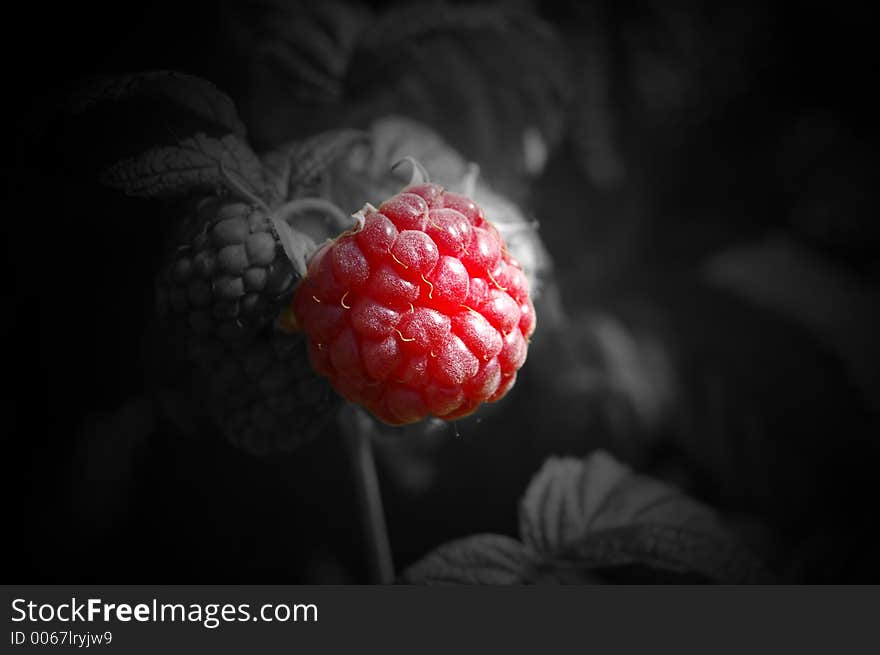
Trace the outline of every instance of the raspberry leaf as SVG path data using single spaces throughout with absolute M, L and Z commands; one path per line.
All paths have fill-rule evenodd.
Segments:
M 177 145 L 152 148 L 137 156 L 125 159 L 108 168 L 101 177 L 102 183 L 136 197 L 153 198 L 166 198 L 185 194 L 196 188 L 217 191 L 224 188 L 238 192 L 251 200 L 264 194 L 264 181 L 261 162 L 244 141 L 232 134 L 219 138 L 211 137 L 201 133 L 182 140 Z
M 432 125 L 469 157 L 480 162 L 488 176 L 510 194 L 520 188 L 522 178 L 539 172 L 527 162 L 528 142 L 538 140 L 545 149 L 561 137 L 569 89 L 567 56 L 551 28 L 530 14 L 498 6 L 454 6 L 418 4 L 394 8 L 363 33 L 351 60 L 351 68 L 346 79 L 346 97 L 355 101 L 354 114 L 358 118 L 381 116 L 404 107 L 408 116 Z
M 78 85 L 77 89 L 68 99 L 69 110 L 75 114 L 83 113 L 102 103 L 147 97 L 164 99 L 231 133 L 243 138 L 246 132 L 245 127 L 239 118 L 234 104 L 230 97 L 221 91 L 212 83 L 202 78 L 173 71 L 148 71 L 115 76 L 105 75 L 88 78 Z
M 659 480 L 636 474 L 606 453 L 599 451 L 583 461 L 571 458 L 550 458 L 529 486 L 520 507 L 520 531 L 525 545 L 544 555 L 554 568 L 593 571 L 613 571 L 629 566 L 664 580 L 672 576 L 727 583 L 767 582 L 769 575 L 756 557 L 738 542 L 713 510 Z
M 243 81 L 249 91 L 241 106 L 257 143 L 278 144 L 279 140 L 298 139 L 342 122 L 346 106 L 343 96 L 344 83 L 355 41 L 371 20 L 370 12 L 362 4 L 335 0 L 317 3 L 303 1 L 268 0 L 258 4 L 224 3 L 222 16 L 225 39 L 229 44 L 229 54 L 238 68 L 247 72 L 248 78 Z
M 348 59 L 356 38 L 366 23 L 367 13 L 361 6 L 335 0 L 315 4 L 301 1 L 268 0 L 257 7 L 250 5 L 243 8 L 232 5 L 224 8 L 225 26 L 236 48 L 248 55 L 258 75 L 269 69 L 274 71 L 277 76 L 291 82 L 290 90 L 301 99 L 313 102 L 324 99 L 337 99 L 342 93 L 342 81 L 348 67 Z
M 766 584 L 773 581 L 773 577 L 752 553 L 730 538 L 696 530 L 668 525 L 645 523 L 601 532 L 580 541 L 554 558 L 552 568 L 561 569 L 572 568 L 604 573 L 609 580 L 615 580 L 615 572 L 625 568 L 635 569 L 642 578 L 666 582 L 702 581 L 723 584 Z
M 468 537 L 442 545 L 424 558 L 406 570 L 401 577 L 402 582 L 410 584 L 521 584 L 531 579 L 536 562 L 534 555 L 521 543 L 507 536 L 491 534 L 481 534 Z
M 498 535 L 477 535 L 443 545 L 406 571 L 403 576 L 404 582 L 478 584 L 560 583 L 575 584 L 634 582 L 684 583 L 707 582 L 730 584 L 769 583 L 775 580 L 759 559 L 736 539 L 713 510 L 660 481 L 636 474 L 601 450 L 584 460 L 551 457 L 533 480 L 521 504 L 520 529 L 522 542 Z
M 400 112 L 431 125 L 474 160 L 480 161 L 490 178 L 507 193 L 521 192 L 523 178 L 539 173 L 548 152 L 561 138 L 570 88 L 567 55 L 552 28 L 532 14 L 500 6 L 463 6 L 421 1 L 409 6 L 394 6 L 374 20 L 369 11 L 352 2 L 328 2 L 312 6 L 302 2 L 284 3 L 273 0 L 255 12 L 242 12 L 231 6 L 227 11 L 227 27 L 237 65 L 247 61 L 247 70 L 253 71 L 243 109 L 257 143 L 273 143 L 306 135 L 338 124 L 365 125 L 378 117 Z M 534 151 L 544 153 L 536 167 Z
M 339 129 L 323 132 L 302 141 L 292 142 L 262 155 L 264 170 L 274 196 L 282 201 L 304 195 L 319 188 L 323 180 L 322 175 L 336 159 L 347 154 L 360 143 L 366 143 L 369 137 L 365 131 L 349 129 Z
M 676 489 L 657 480 L 636 474 L 603 451 L 598 451 L 585 460 L 570 458 L 550 458 L 531 482 L 520 506 L 520 532 L 525 543 L 539 552 L 554 554 L 592 533 L 640 523 L 659 523 L 713 532 L 720 529 L 720 523 L 712 509 L 688 497 Z
M 670 583 L 768 584 L 775 580 L 753 554 L 731 539 L 714 534 L 670 525 L 644 523 L 602 531 L 579 541 L 552 558 L 548 570 L 555 578 L 562 578 L 561 572 L 592 572 L 600 575 L 610 582 L 632 581 Z

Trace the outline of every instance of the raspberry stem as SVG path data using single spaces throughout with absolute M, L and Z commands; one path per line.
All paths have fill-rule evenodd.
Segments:
M 321 212 L 328 217 L 335 233 L 350 227 L 350 216 L 346 215 L 336 204 L 323 198 L 311 197 L 304 197 L 292 200 L 278 207 L 274 213 L 277 218 L 289 224 L 294 216 L 305 211 L 316 211 Z
M 367 552 L 371 577 L 374 584 L 391 584 L 394 580 L 394 568 L 373 452 L 371 437 L 374 428 L 371 419 L 359 409 L 349 406 L 340 413 L 340 421 L 351 465 L 362 525 L 367 543 Z
M 268 207 L 263 200 L 237 180 L 232 177 L 226 168 L 221 157 L 219 163 L 219 167 L 221 174 L 226 181 L 228 187 L 233 193 L 237 193 L 244 199 L 256 206 L 268 211 Z

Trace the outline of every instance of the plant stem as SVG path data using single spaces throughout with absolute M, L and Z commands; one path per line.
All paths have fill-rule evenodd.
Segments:
M 300 213 L 311 211 L 321 212 L 328 220 L 333 229 L 343 230 L 351 227 L 353 222 L 351 217 L 331 201 L 323 198 L 315 197 L 304 197 L 294 199 L 282 205 L 275 210 L 276 217 L 290 224 L 295 216 Z
M 373 428 L 370 419 L 357 409 L 348 408 L 342 426 L 348 454 L 351 463 L 355 488 L 359 506 L 359 511 L 366 541 L 371 579 L 374 584 L 392 584 L 394 579 L 394 570 L 389 539 L 384 514 L 378 479 L 372 447 L 371 434 Z

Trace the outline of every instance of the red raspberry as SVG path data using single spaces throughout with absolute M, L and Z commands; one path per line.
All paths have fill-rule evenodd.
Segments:
M 508 252 L 497 230 L 471 200 L 431 184 L 410 186 L 375 209 L 367 206 L 361 226 L 321 248 L 310 261 L 307 273 L 294 294 L 293 311 L 308 340 L 312 365 L 344 397 L 365 407 L 386 424 L 401 425 L 418 421 L 430 415 L 449 420 L 471 415 L 482 403 L 500 400 L 509 390 L 526 358 L 528 341 L 535 328 L 535 315 L 525 274 Z

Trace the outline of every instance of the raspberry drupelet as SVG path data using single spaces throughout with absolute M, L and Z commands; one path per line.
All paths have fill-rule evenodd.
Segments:
M 511 388 L 527 356 L 528 340 L 535 330 L 535 314 L 525 274 L 517 261 L 507 253 L 502 237 L 477 205 L 468 198 L 427 183 L 410 186 L 375 208 L 368 205 L 362 211 L 362 224 L 316 251 L 293 298 L 293 313 L 308 339 L 312 365 L 342 396 L 366 408 L 390 426 L 413 423 L 430 415 L 450 421 L 473 413 L 482 403 L 500 400 Z

